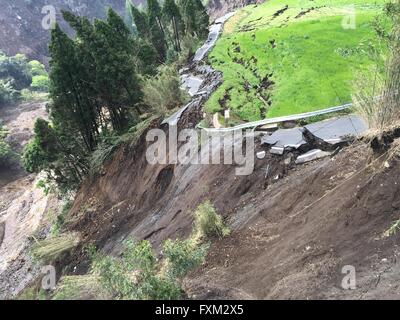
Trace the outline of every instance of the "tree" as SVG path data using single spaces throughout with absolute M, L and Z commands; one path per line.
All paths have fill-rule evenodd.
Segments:
M 126 0 L 125 5 L 125 10 L 124 21 L 126 25 L 133 34 L 135 32 L 134 23 L 131 11 L 132 3 L 131 5 L 131 0 Z
M 157 53 L 157 62 L 161 63 L 165 62 L 167 51 L 167 46 L 165 36 L 165 32 L 164 27 L 162 21 L 162 11 L 160 6 L 157 0 L 147 0 L 147 12 L 140 11 L 137 7 L 131 6 L 131 11 L 134 22 L 139 35 L 143 39 L 149 41 L 153 46 Z
M 10 84 L 15 90 L 21 90 L 28 87 L 31 83 L 32 78 L 29 72 L 28 66 L 28 62 L 25 56 L 21 54 L 18 54 L 12 57 L 8 57 L 0 51 L 0 78 L 7 80 Z
M 5 130 L 1 123 L 0 121 L 0 168 L 4 166 L 8 166 L 15 156 L 14 152 L 13 152 L 11 147 L 5 140 L 8 134 L 7 130 Z
M 206 9 L 200 0 L 180 0 L 179 5 L 181 9 L 186 31 L 192 35 L 197 37 L 202 40 L 207 38 L 208 34 L 209 18 Z
M 183 23 L 181 14 L 178 7 L 175 2 L 175 0 L 165 0 L 163 10 L 163 15 L 165 23 L 172 31 L 172 40 L 175 51 L 180 52 L 181 48 L 180 39 L 183 32 Z
M 50 107 L 50 115 L 53 122 L 56 127 L 63 132 L 67 131 L 71 133 L 80 135 L 86 149 L 90 152 L 94 150 L 96 146 L 96 134 L 98 130 L 98 125 L 94 116 L 95 112 L 88 96 L 88 84 L 85 82 L 86 78 L 86 73 L 85 62 L 80 59 L 77 46 L 57 25 L 53 31 L 50 46 L 51 59 L 50 64 L 51 69 L 50 76 L 50 96 L 52 100 Z
M 34 137 L 25 148 L 23 158 L 23 165 L 28 172 L 32 172 L 38 173 L 42 171 L 46 171 L 48 180 L 56 182 L 62 191 L 67 191 L 76 188 L 82 180 L 85 175 L 88 171 L 87 165 L 84 159 L 84 151 L 76 149 L 77 145 L 74 141 L 74 137 L 66 136 L 61 134 L 54 129 L 47 120 L 39 119 L 35 122 L 34 131 Z
M 110 8 L 105 21 L 95 20 L 93 24 L 86 17 L 78 17 L 68 12 L 63 12 L 63 17 L 76 32 L 76 39 L 70 39 L 57 25 L 52 32 L 50 47 L 51 60 L 50 85 L 50 94 L 51 102 L 48 106 L 50 114 L 50 122 L 39 120 L 35 126 L 35 137 L 27 147 L 24 158 L 26 170 L 37 172 L 45 170 L 49 179 L 66 189 L 77 186 L 88 172 L 88 158 L 97 148 L 105 133 L 112 131 L 115 135 L 126 132 L 130 123 L 137 123 L 141 117 L 142 92 L 137 70 L 144 67 L 141 50 L 146 47 L 142 40 L 135 39 L 121 17 Z M 37 86 L 41 83 L 37 77 Z M 150 53 L 155 51 L 146 50 Z
M 145 39 L 150 40 L 150 28 L 148 22 L 147 16 L 145 12 L 141 11 L 137 8 L 131 4 L 130 9 L 131 7 L 131 13 L 134 23 L 136 29 L 139 35 L 142 39 Z

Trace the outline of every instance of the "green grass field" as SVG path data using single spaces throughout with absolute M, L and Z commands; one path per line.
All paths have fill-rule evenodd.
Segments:
M 368 70 L 376 63 L 370 53 L 371 46 L 379 47 L 372 25 L 375 17 L 382 12 L 384 0 L 337 0 L 333 1 L 313 0 L 270 0 L 261 5 L 244 7 L 225 26 L 224 32 L 209 56 L 209 61 L 215 69 L 223 72 L 224 81 L 221 87 L 212 95 L 205 108 L 207 112 L 212 113 L 228 108 L 237 116 L 246 121 L 252 121 L 267 117 L 274 117 L 317 110 L 339 105 L 350 102 L 354 79 L 358 71 Z M 351 14 L 354 7 L 355 16 Z

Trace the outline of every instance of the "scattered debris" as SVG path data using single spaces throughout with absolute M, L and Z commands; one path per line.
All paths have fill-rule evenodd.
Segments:
M 326 157 L 331 155 L 331 152 L 326 152 L 319 149 L 314 149 L 298 157 L 295 162 L 297 165 L 302 164 L 319 159 Z
M 271 154 L 282 155 L 284 154 L 285 148 L 283 147 L 272 147 L 270 151 Z
M 258 159 L 264 159 L 266 156 L 266 152 L 264 151 L 260 152 L 258 152 L 256 156 L 257 156 Z

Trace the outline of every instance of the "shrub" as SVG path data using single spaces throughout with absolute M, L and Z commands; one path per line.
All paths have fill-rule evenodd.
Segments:
M 50 262 L 54 261 L 60 257 L 65 253 L 68 252 L 77 246 L 80 242 L 80 238 L 79 234 L 75 233 L 65 233 L 45 239 L 46 240 L 38 241 L 32 248 L 32 256 L 37 260 L 45 262 Z
M 84 275 L 82 276 L 66 276 L 61 278 L 54 294 L 52 298 L 54 300 L 86 300 L 90 299 L 103 300 L 109 297 L 107 293 L 102 287 L 100 282 L 100 278 L 95 275 Z
M 181 89 L 181 85 L 179 77 L 174 67 L 170 66 L 161 66 L 157 75 L 153 77 L 149 77 L 145 78 L 143 89 L 144 98 L 143 100 L 145 105 L 146 105 L 156 112 L 164 115 L 170 110 L 174 109 L 183 105 L 188 101 L 188 97 L 184 90 Z
M 4 166 L 8 166 L 10 164 L 15 160 L 16 156 L 9 144 L 5 141 L 5 139 L 8 134 L 7 130 L 6 130 L 0 125 L 0 167 Z
M 0 79 L 0 106 L 8 103 L 12 103 L 17 101 L 20 97 L 20 92 L 14 89 L 10 81 L 4 79 Z
M 46 75 L 37 75 L 32 77 L 31 89 L 34 91 L 44 92 L 48 92 L 49 91 L 50 83 L 49 77 Z
M 217 213 L 215 209 L 209 201 L 207 201 L 198 207 L 194 214 L 195 221 L 194 222 L 194 229 L 198 237 L 212 237 L 217 236 L 221 238 L 230 235 L 230 230 L 224 225 L 222 217 Z
M 138 243 L 130 241 L 125 244 L 124 258 L 120 259 L 104 256 L 97 256 L 93 264 L 93 272 L 99 275 L 102 286 L 116 299 L 143 300 L 170 300 L 179 298 L 181 294 L 181 290 L 179 286 L 173 279 L 169 279 L 164 277 L 158 273 L 158 262 L 154 255 L 151 245 L 148 241 L 143 241 Z
M 28 69 L 32 77 L 39 76 L 47 76 L 48 74 L 43 64 L 36 60 L 32 60 L 28 62 Z
M 163 252 L 164 258 L 166 262 L 165 272 L 166 276 L 172 279 L 181 278 L 185 276 L 190 270 L 195 268 L 203 263 L 205 258 L 206 253 L 209 247 L 209 244 L 199 244 L 191 239 L 186 240 L 168 240 L 164 243 L 163 248 Z

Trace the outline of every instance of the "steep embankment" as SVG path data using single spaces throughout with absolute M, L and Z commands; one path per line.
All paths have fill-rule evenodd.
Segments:
M 209 199 L 226 220 L 233 232 L 228 238 L 215 242 L 209 252 L 206 264 L 189 276 L 185 282 L 186 291 L 191 298 L 255 298 L 259 299 L 278 298 L 302 299 L 311 298 L 398 298 L 398 286 L 392 282 L 400 276 L 400 269 L 397 263 L 399 236 L 386 234 L 399 217 L 400 204 L 398 150 L 390 157 L 373 154 L 367 142 L 357 142 L 328 158 L 299 166 L 294 165 L 294 155 L 289 151 L 283 156 L 276 156 L 267 152 L 266 158 L 256 160 L 255 171 L 249 176 L 237 177 L 234 165 L 150 165 L 144 156 L 148 146 L 144 133 L 137 143 L 123 145 L 98 174 L 83 185 L 67 218 L 65 231 L 77 231 L 81 233 L 84 245 L 94 241 L 103 252 L 116 255 L 120 253 L 122 240 L 129 238 L 150 240 L 158 249 L 161 242 L 169 238 L 186 237 L 192 229 L 192 212 L 202 202 Z M 78 274 L 87 272 L 86 257 L 79 248 L 64 263 L 71 274 Z M 178 129 L 192 128 L 201 120 L 201 104 L 182 114 Z M 355 266 L 357 290 L 346 291 L 340 286 L 344 276 L 342 268 L 348 265 Z M 159 121 L 155 121 L 150 128 L 160 127 Z M 162 129 L 167 132 L 169 126 L 165 125 Z
M 400 200 L 399 185 L 400 173 L 397 156 L 385 163 L 385 156 L 374 162 L 377 158 L 365 142 L 357 142 L 333 157 L 300 166 L 293 165 L 291 153 L 284 157 L 269 155 L 264 160 L 257 160 L 255 172 L 248 177 L 236 177 L 235 166 L 223 165 L 214 166 L 148 165 L 144 155 L 146 146 L 143 140 L 138 149 L 128 145 L 119 150 L 112 161 L 104 166 L 101 176 L 85 184 L 80 191 L 69 217 L 68 229 L 81 232 L 85 242 L 94 240 L 105 253 L 119 254 L 122 240 L 130 237 L 150 240 L 156 247 L 167 238 L 185 237 L 191 232 L 194 208 L 205 200 L 210 200 L 224 217 L 233 231 L 231 236 L 214 244 L 209 253 L 206 264 L 187 279 L 186 290 L 191 298 L 289 298 L 294 299 L 317 298 L 398 298 L 398 286 L 391 281 L 400 277 L 400 269 L 397 262 L 399 235 L 384 236 L 385 232 L 399 219 Z M 349 264 L 356 268 L 357 290 L 346 291 L 341 288 L 342 268 Z M 70 270 L 77 266 L 76 272 L 86 272 L 78 250 L 71 260 Z
M 20 292 L 33 279 L 40 273 L 40 267 L 33 262 L 29 254 L 29 247 L 32 242 L 30 238 L 37 231 L 47 213 L 57 208 L 57 200 L 53 197 L 47 197 L 37 186 L 38 178 L 34 175 L 29 175 L 16 163 L 12 167 L 0 168 L 0 299 L 9 298 Z M 46 118 L 45 103 L 38 103 L 32 102 L 0 108 L 0 117 L 9 131 L 8 141 L 16 152 L 20 152 L 32 136 L 35 119 L 39 117 Z

